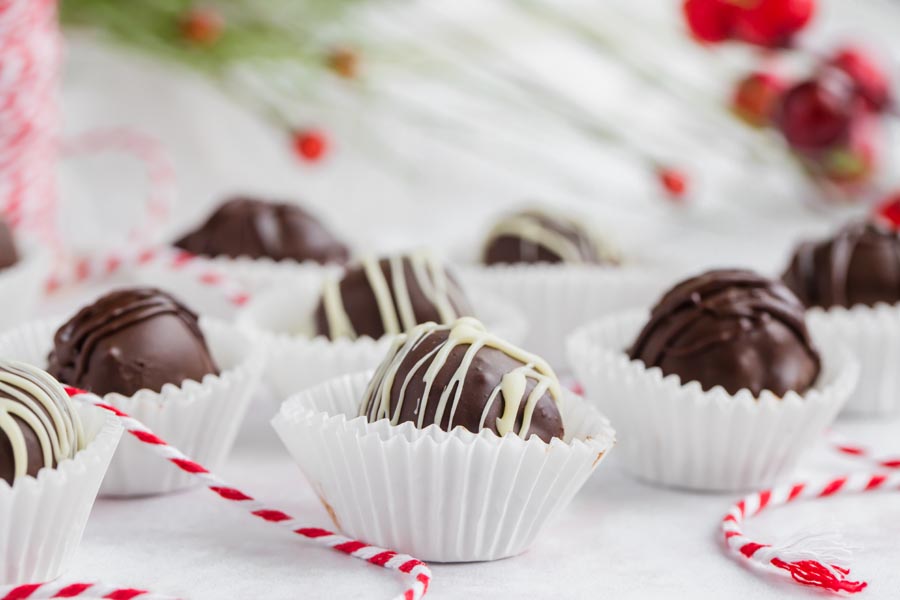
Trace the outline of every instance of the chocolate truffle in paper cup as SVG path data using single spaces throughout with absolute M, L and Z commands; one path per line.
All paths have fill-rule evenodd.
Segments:
M 886 225 L 859 222 L 843 227 L 832 237 L 824 241 L 803 243 L 797 249 L 783 277 L 784 281 L 809 308 L 807 316 L 810 328 L 818 337 L 831 343 L 843 345 L 860 360 L 861 373 L 857 386 L 843 412 L 855 416 L 884 416 L 900 414 L 900 375 L 896 366 L 900 356 L 900 233 Z
M 251 259 L 266 258 L 276 261 L 289 260 L 298 262 L 311 261 L 321 264 L 343 264 L 349 259 L 349 249 L 332 234 L 318 219 L 298 205 L 280 202 L 272 202 L 246 197 L 238 197 L 229 200 L 220 205 L 200 227 L 188 233 L 175 242 L 175 246 L 200 256 L 237 258 L 246 257 Z
M 61 574 L 75 553 L 102 480 L 121 436 L 122 428 L 115 416 L 99 408 L 75 405 L 60 384 L 46 372 L 24 363 L 3 359 L 0 363 L 0 585 L 11 585 L 52 580 Z
M 315 287 L 302 280 L 259 294 L 238 317 L 239 324 L 263 339 L 268 354 L 266 379 L 280 401 L 295 392 L 338 375 L 362 371 L 373 368 L 381 361 L 394 336 L 424 322 L 448 323 L 461 316 L 477 315 L 504 337 L 515 341 L 522 340 L 526 326 L 523 316 L 513 306 L 485 294 L 467 294 L 438 260 L 425 251 L 379 259 L 365 257 L 349 268 L 343 276 L 332 276 L 321 286 Z
M 263 366 L 263 357 L 248 335 L 233 326 L 210 319 L 200 320 L 172 296 L 158 290 L 144 288 L 115 290 L 82 310 L 60 326 L 58 320 L 27 323 L 0 336 L 0 354 L 35 364 L 46 364 L 64 383 L 103 395 L 105 401 L 141 421 L 179 449 L 214 469 L 222 465 L 231 447 L 250 402 Z M 122 442 L 103 483 L 102 494 L 125 496 L 165 493 L 193 485 L 191 478 L 155 456 L 135 440 L 128 439 Z
M 669 291 L 648 315 L 641 311 L 607 316 L 578 330 L 568 341 L 569 359 L 575 374 L 584 386 L 587 397 L 613 419 L 621 433 L 622 456 L 629 471 L 650 482 L 698 490 L 731 491 L 767 486 L 788 473 L 801 455 L 826 428 L 844 404 L 858 376 L 858 363 L 839 345 L 816 345 L 807 330 L 802 303 L 782 284 L 747 271 L 719 269 L 687 280 Z
M 606 419 L 580 398 L 562 389 L 552 369 L 544 360 L 491 334 L 476 319 L 464 318 L 447 325 L 423 324 L 396 338 L 374 375 L 368 373 L 340 376 L 296 395 L 285 402 L 273 425 L 339 529 L 352 536 L 412 554 L 424 560 L 446 562 L 493 560 L 521 553 L 535 540 L 546 523 L 562 511 L 614 444 L 614 433 Z
M 671 276 L 621 255 L 605 237 L 586 225 L 585 221 L 539 209 L 530 209 L 505 216 L 497 221 L 487 236 L 480 258 L 481 265 L 459 265 L 460 278 L 469 288 L 487 291 L 520 308 L 525 314 L 529 327 L 526 346 L 541 349 L 544 357 L 557 367 L 564 366 L 564 337 L 578 326 L 600 315 L 619 310 L 649 305 Z
M 194 262 L 204 266 L 209 272 L 198 278 L 195 270 L 173 269 L 160 265 L 141 267 L 136 281 L 168 289 L 178 289 L 184 298 L 202 314 L 227 318 L 232 318 L 239 308 L 222 291 L 220 283 L 223 277 L 251 296 L 273 285 L 279 285 L 287 278 L 306 278 L 318 285 L 326 274 L 337 270 L 349 259 L 350 251 L 318 218 L 297 204 L 270 201 L 247 197 L 236 197 L 225 201 L 213 211 L 206 221 L 174 242 L 174 246 L 195 255 Z

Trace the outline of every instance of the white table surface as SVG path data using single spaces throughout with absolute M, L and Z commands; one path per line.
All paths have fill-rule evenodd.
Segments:
M 177 168 L 181 198 L 171 232 L 200 217 L 220 195 L 242 190 L 302 198 L 360 246 L 384 250 L 428 242 L 450 253 L 479 237 L 485 218 L 526 197 L 540 197 L 595 214 L 630 248 L 639 248 L 648 240 L 688 265 L 745 264 L 776 272 L 797 235 L 827 229 L 836 218 L 805 208 L 781 186 L 769 190 L 754 171 L 701 195 L 699 205 L 681 213 L 664 205 L 632 170 L 600 169 L 584 184 L 597 198 L 580 197 L 519 165 L 516 177 L 471 165 L 449 167 L 437 150 L 424 152 L 415 175 L 398 179 L 367 159 L 369 149 L 341 138 L 331 159 L 315 167 L 296 164 L 278 133 L 190 75 L 83 40 L 75 40 L 69 49 L 63 106 L 67 132 L 123 124 L 153 133 L 166 145 Z M 823 597 L 778 579 L 751 573 L 724 554 L 717 525 L 736 495 L 702 495 L 659 489 L 636 482 L 618 470 L 614 451 L 559 520 L 550 524 L 532 549 L 518 557 L 489 564 L 435 565 L 432 598 L 616 598 L 767 599 Z M 402 589 L 402 582 L 391 573 L 316 547 L 256 521 L 199 490 L 163 497 L 132 500 L 99 500 L 69 576 L 137 586 L 197 600 L 233 598 L 388 598 Z M 866 598 L 896 598 L 900 592 L 900 505 L 890 493 L 856 498 L 838 498 L 775 510 L 753 521 L 747 530 L 761 540 L 776 542 L 801 531 L 840 531 L 857 550 L 854 574 L 871 582 Z M 240 441 L 222 475 L 235 484 L 315 526 L 331 526 L 324 511 L 274 437 L 257 433 Z M 97 218 L 99 231 L 115 231 L 108 214 L 130 219 L 140 194 L 139 173 L 131 164 L 84 160 L 63 165 L 63 198 L 75 219 Z M 825 2 L 830 33 L 871 25 L 889 40 L 890 24 L 872 18 L 881 2 L 855 12 L 856 3 Z M 839 425 L 838 429 L 883 449 L 900 452 L 899 422 Z M 819 448 L 803 464 L 802 473 L 841 473 L 854 465 Z M 324 109 L 309 106 L 309 113 L 342 135 L 346 119 Z M 647 1 L 620 5 L 650 7 L 663 3 Z M 561 155 L 577 162 L 579 149 Z M 704 173 L 704 184 L 716 179 Z M 80 241 L 89 242 L 90 228 Z

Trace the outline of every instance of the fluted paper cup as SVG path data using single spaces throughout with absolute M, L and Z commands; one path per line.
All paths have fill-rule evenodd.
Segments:
M 810 330 L 826 344 L 845 346 L 859 361 L 861 370 L 857 385 L 841 414 L 854 417 L 876 417 L 895 416 L 900 414 L 900 316 L 900 305 L 879 304 L 873 307 L 860 305 L 850 308 L 836 307 L 825 310 L 816 308 L 807 311 L 807 319 Z
M 287 400 L 272 424 L 322 502 L 337 528 L 350 536 L 436 562 L 460 562 L 494 560 L 522 553 L 533 541 L 547 523 L 562 511 L 613 446 L 615 434 L 606 419 L 580 398 L 566 391 L 560 405 L 567 437 L 546 443 L 533 436 L 527 441 L 513 435 L 500 437 L 486 430 L 476 435 L 459 427 L 448 433 L 433 425 L 419 430 L 410 422 L 393 427 L 386 419 L 371 423 L 357 414 L 371 373 L 359 373 L 330 380 Z
M 292 287 L 263 293 L 238 315 L 238 325 L 255 335 L 266 349 L 266 370 L 265 379 L 279 403 L 294 393 L 336 376 L 373 369 L 383 360 L 394 336 L 387 335 L 377 340 L 365 337 L 354 340 L 346 339 L 331 340 L 322 336 L 314 336 L 312 315 L 318 301 L 318 289 L 312 290 L 306 287 Z M 505 302 L 489 295 L 473 295 L 473 308 L 493 333 L 513 343 L 521 342 L 527 329 L 525 318 L 519 310 Z
M 673 279 L 673 274 L 658 268 L 635 265 L 609 266 L 595 265 L 511 264 L 490 266 L 460 265 L 455 268 L 467 289 L 485 290 L 515 305 L 524 312 L 528 325 L 528 334 L 523 344 L 525 348 L 540 348 L 542 356 L 559 370 L 565 366 L 565 337 L 579 326 L 612 312 L 650 306 Z
M 103 400 L 140 421 L 168 442 L 208 468 L 215 470 L 222 466 L 230 450 L 249 405 L 263 367 L 262 352 L 249 336 L 235 326 L 204 317 L 200 323 L 211 353 L 221 371 L 219 375 L 206 375 L 202 382 L 186 381 L 180 385 L 166 384 L 160 392 L 144 389 L 129 397 L 114 393 L 105 395 Z M 110 466 L 101 490 L 101 495 L 134 496 L 167 493 L 195 485 L 191 477 L 157 456 L 135 439 L 124 439 Z M 54 334 L 62 320 L 56 319 L 25 324 L 0 336 L 0 356 L 19 360 L 42 367 L 46 366 Z
M 757 399 L 746 389 L 732 396 L 719 386 L 704 392 L 696 381 L 683 384 L 677 375 L 664 376 L 658 367 L 647 369 L 642 361 L 631 361 L 625 350 L 635 338 L 649 315 L 640 311 L 606 317 L 578 330 L 568 341 L 569 359 L 575 374 L 584 387 L 587 398 L 615 421 L 621 440 L 621 456 L 627 469 L 639 478 L 662 485 L 706 491 L 737 491 L 768 486 L 791 471 L 802 454 L 830 424 L 848 398 L 860 371 L 857 362 L 839 346 L 819 345 L 822 358 L 822 370 L 814 387 L 802 395 L 790 391 L 782 399 L 765 390 Z
M 39 302 L 50 271 L 50 260 L 49 253 L 38 247 L 25 246 L 22 250 L 22 256 L 16 264 L 0 271 L 0 295 L 3 299 L 3 309 L 0 313 L 0 332 L 15 326 L 32 317 Z
M 298 262 L 291 260 L 276 261 L 269 258 L 252 259 L 248 257 L 219 257 L 211 258 L 197 256 L 194 261 L 208 267 L 210 271 L 220 273 L 243 289 L 252 298 L 270 288 L 283 285 L 286 281 L 318 291 L 328 274 L 341 271 L 339 265 L 322 265 L 313 261 Z M 165 265 L 152 264 L 138 268 L 132 275 L 136 282 L 155 286 L 174 293 L 189 306 L 200 314 L 226 319 L 234 318 L 239 308 L 228 299 L 220 286 L 210 284 L 200 279 L 195 271 L 174 269 Z
M 38 472 L 37 477 L 21 477 L 11 486 L 0 479 L 0 585 L 13 585 L 49 581 L 61 575 L 76 552 L 103 478 L 123 431 L 117 418 L 103 409 L 87 406 L 77 406 L 82 423 L 87 445 L 72 458 L 63 461 L 55 468 L 45 468 Z

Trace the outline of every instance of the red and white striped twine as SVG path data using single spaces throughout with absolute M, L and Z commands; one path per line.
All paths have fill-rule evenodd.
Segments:
M 831 432 L 829 437 L 832 447 L 835 451 L 848 457 L 854 458 L 865 462 L 874 468 L 891 470 L 900 469 L 900 457 L 879 457 L 871 450 L 866 447 Z
M 176 248 L 165 246 L 153 247 L 128 247 L 102 254 L 85 257 L 76 260 L 67 268 L 59 271 L 48 280 L 46 286 L 47 292 L 51 293 L 69 285 L 100 281 L 118 273 L 131 272 L 142 267 L 157 265 L 176 271 L 186 272 L 201 285 L 219 290 L 230 303 L 237 307 L 245 305 L 250 299 L 250 292 L 221 269 L 191 253 Z
M 0 210 L 12 226 L 36 236 L 49 245 L 58 246 L 59 240 L 56 235 L 56 187 L 55 176 L 56 140 L 58 125 L 56 95 L 61 52 L 55 0 L 0 0 L 0 139 Z
M 61 152 L 64 157 L 71 157 L 108 152 L 115 152 L 131 156 L 138 160 L 145 168 L 149 192 L 144 204 L 144 216 L 128 233 L 128 240 L 134 244 L 147 244 L 153 241 L 153 237 L 168 220 L 177 197 L 177 188 L 174 168 L 170 159 L 158 139 L 130 128 L 91 129 L 79 135 L 62 140 Z
M 0 600 L 45 600 L 63 598 L 88 598 L 110 600 L 178 600 L 177 598 L 157 594 L 136 588 L 118 587 L 96 582 L 75 582 L 55 581 L 42 584 L 31 584 L 16 586 L 0 587 Z
M 753 517 L 768 509 L 804 500 L 825 498 L 840 494 L 862 493 L 880 490 L 900 490 L 900 471 L 892 473 L 860 473 L 820 480 L 784 485 L 750 494 L 734 505 L 722 521 L 721 526 L 726 544 L 735 556 L 756 566 L 789 575 L 798 583 L 817 587 L 834 592 L 857 593 L 867 586 L 866 581 L 851 581 L 849 568 L 840 564 L 849 558 L 849 551 L 826 536 L 810 536 L 785 545 L 777 546 L 756 542 L 745 536 L 742 527 L 745 520 Z
M 430 569 L 425 563 L 408 555 L 367 544 L 321 528 L 303 526 L 285 512 L 271 508 L 221 479 L 157 436 L 144 425 L 96 396 L 75 388 L 67 387 L 66 391 L 73 399 L 100 407 L 116 415 L 122 423 L 127 432 L 144 444 L 152 451 L 201 482 L 218 497 L 241 507 L 255 517 L 267 523 L 273 524 L 322 546 L 384 568 L 412 577 L 414 582 L 395 600 L 419 600 L 426 594 L 432 577 Z M 103 584 L 51 582 L 42 584 L 30 584 L 0 588 L 0 600 L 34 600 L 41 598 L 99 597 L 111 600 L 172 600 L 167 597 L 132 588 L 114 588 Z

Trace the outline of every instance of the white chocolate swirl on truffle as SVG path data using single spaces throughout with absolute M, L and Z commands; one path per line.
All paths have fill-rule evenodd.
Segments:
M 12 480 L 24 476 L 28 473 L 29 458 L 25 427 L 31 430 L 30 435 L 36 440 L 41 452 L 41 462 L 44 467 L 52 467 L 67 458 L 72 458 L 83 447 L 84 437 L 80 420 L 71 400 L 61 385 L 45 371 L 26 364 L 14 361 L 0 361 L 0 440 L 7 440 L 12 452 Z
M 428 323 L 416 327 L 395 339 L 387 358 L 379 367 L 368 386 L 359 413 L 370 421 L 388 418 L 393 425 L 400 423 L 405 401 L 417 401 L 415 425 L 420 429 L 432 423 L 442 424 L 449 412 L 446 430 L 452 430 L 457 423 L 455 417 L 466 390 L 465 385 L 476 355 L 484 348 L 493 348 L 513 359 L 519 366 L 505 373 L 492 389 L 482 412 L 478 429 L 493 428 L 502 436 L 512 432 L 527 439 L 538 401 L 548 393 L 557 406 L 561 395 L 561 386 L 553 370 L 546 361 L 507 342 L 488 332 L 478 320 L 466 316 L 447 326 Z M 429 401 L 439 373 L 452 366 L 450 359 L 453 350 L 465 346 L 465 352 L 437 399 L 435 414 L 425 421 Z M 445 340 L 423 355 L 406 373 L 403 379 L 398 379 L 398 373 L 402 363 L 433 333 L 450 331 Z M 502 402 L 500 416 L 494 424 L 485 423 L 495 402 Z M 410 385 L 414 383 L 425 386 L 418 398 L 408 398 Z M 521 408 L 522 422 L 517 433 L 514 426 Z M 531 390 L 527 390 L 529 379 L 536 383 Z M 392 408 L 391 401 L 395 395 L 397 403 Z
M 442 264 L 427 252 L 417 252 L 407 255 L 394 256 L 387 259 L 390 276 L 390 281 L 374 256 L 365 256 L 360 261 L 368 283 L 374 294 L 381 320 L 386 334 L 399 334 L 412 328 L 418 324 L 414 310 L 414 303 L 410 289 L 414 285 L 434 307 L 442 323 L 448 323 L 460 316 L 454 308 L 454 301 L 461 293 L 457 286 L 449 280 Z M 359 335 L 345 306 L 340 286 L 340 278 L 329 278 L 324 284 L 322 292 L 322 304 L 327 322 L 329 338 L 334 339 L 342 337 L 356 339 Z M 406 265 L 411 269 L 413 282 L 407 279 Z
M 494 225 L 488 235 L 485 249 L 500 237 L 508 237 L 519 240 L 519 254 L 528 262 L 537 262 L 539 248 L 543 248 L 559 258 L 561 262 L 571 264 L 593 262 L 592 258 L 610 262 L 618 262 L 618 253 L 604 242 L 604 237 L 599 235 L 586 224 L 577 222 L 564 214 L 543 209 L 532 208 L 503 218 Z

